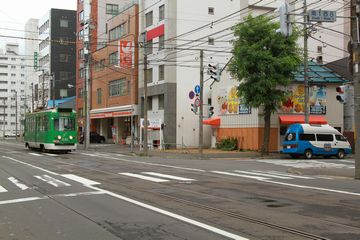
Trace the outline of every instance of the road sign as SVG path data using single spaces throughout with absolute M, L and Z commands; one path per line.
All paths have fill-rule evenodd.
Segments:
M 336 11 L 325 10 L 321 10 L 322 9 L 318 10 L 310 10 L 308 11 L 309 21 L 322 22 L 335 22 L 336 20 Z
M 201 106 L 200 105 L 200 99 L 198 98 L 197 97 L 194 101 L 194 105 L 197 107 Z
M 199 94 L 200 92 L 200 86 L 198 85 L 196 85 L 194 89 L 196 94 Z
M 189 98 L 192 99 L 196 96 L 195 95 L 194 91 L 191 90 L 189 93 Z

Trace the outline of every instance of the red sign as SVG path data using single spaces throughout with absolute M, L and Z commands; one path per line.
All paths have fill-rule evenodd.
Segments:
M 146 40 L 149 41 L 157 37 L 164 35 L 164 24 L 161 25 L 155 28 L 148 31 L 147 30 L 146 36 Z
M 119 41 L 119 63 L 119 67 L 122 68 L 132 68 L 133 62 L 133 57 L 134 43 L 131 41 Z
M 116 117 L 127 116 L 131 116 L 132 114 L 132 112 L 130 111 L 124 111 L 122 112 L 108 112 L 104 113 L 90 114 L 90 118 L 92 119 L 109 118 Z

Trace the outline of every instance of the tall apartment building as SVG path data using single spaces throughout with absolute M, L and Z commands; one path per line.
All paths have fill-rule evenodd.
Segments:
M 132 42 L 132 44 L 137 43 L 138 25 L 138 0 L 95 0 L 91 1 L 87 0 L 79 0 L 77 10 L 77 31 L 78 37 L 76 65 L 77 72 L 76 77 L 77 100 L 76 101 L 77 106 L 79 131 L 82 131 L 85 123 L 84 118 L 84 98 L 86 70 L 85 59 L 87 56 L 84 41 L 90 40 L 90 50 L 93 55 L 89 72 L 91 80 L 90 90 L 91 102 L 90 106 L 91 110 L 91 129 L 100 133 L 108 139 L 112 139 L 112 127 L 116 127 L 117 132 L 115 141 L 125 138 L 129 133 L 130 119 L 137 114 L 137 68 L 133 63 L 131 67 L 114 66 L 120 61 L 118 52 L 119 47 L 119 40 Z M 134 56 L 133 62 L 137 61 L 137 47 Z M 90 25 L 90 30 L 86 28 Z
M 25 90 L 26 83 L 25 72 L 25 65 L 26 65 L 24 56 L 19 54 L 19 45 L 17 44 L 7 43 L 4 50 L 0 50 L 0 125 L 2 133 L 1 135 L 14 135 L 17 128 L 19 135 L 20 131 L 20 121 L 24 116 L 25 112 L 29 110 L 26 100 L 28 97 Z
M 36 87 L 38 100 L 37 103 L 37 107 L 47 107 L 48 100 L 53 99 L 59 99 L 74 96 L 76 92 L 75 87 L 76 73 L 76 11 L 60 9 L 50 9 L 39 21 L 38 32 L 39 30 L 39 38 L 41 41 L 39 44 L 39 69 L 41 73 L 39 76 L 39 82 L 37 87 Z
M 38 82 L 38 74 L 35 61 L 38 55 L 39 51 L 38 36 L 39 36 L 38 31 L 38 19 L 29 19 L 26 23 L 24 28 L 25 32 L 25 64 L 26 62 L 25 75 L 26 79 L 25 86 L 27 95 L 29 96 L 28 101 L 28 105 L 32 112 L 35 108 L 35 101 L 37 101 L 36 97 L 34 94 L 34 89 Z
M 196 1 L 186 0 L 179 1 L 165 0 L 160 1 L 150 0 L 142 0 L 140 12 L 142 12 L 140 24 L 140 34 L 143 34 L 145 42 L 144 51 L 140 52 L 141 60 L 146 53 L 148 59 L 147 80 L 148 97 L 146 101 L 148 106 L 148 117 L 150 121 L 156 120 L 164 123 L 164 141 L 169 147 L 198 146 L 199 138 L 199 115 L 191 112 L 191 104 L 195 104 L 196 96 L 190 100 L 189 95 L 200 82 L 200 49 L 204 50 L 203 66 L 210 64 L 218 64 L 223 68 L 231 57 L 231 41 L 234 37 L 229 28 L 241 19 L 241 8 L 247 5 L 247 1 L 233 0 L 218 1 L 214 0 L 200 0 Z M 212 105 L 210 86 L 212 82 L 206 74 L 207 69 L 205 66 L 204 102 L 203 100 L 204 118 L 208 115 L 207 107 Z M 144 102 L 143 92 L 144 84 L 144 66 L 140 64 L 139 76 L 140 98 Z M 211 128 L 204 125 L 204 145 L 210 146 Z M 159 133 L 152 130 L 149 135 L 149 142 L 159 139 Z M 218 20 L 233 13 L 230 18 L 222 21 Z M 139 61 L 144 64 L 144 59 Z

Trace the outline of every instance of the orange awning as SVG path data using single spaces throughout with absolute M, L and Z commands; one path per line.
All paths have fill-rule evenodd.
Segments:
M 301 123 L 305 123 L 305 116 L 303 115 L 281 115 L 283 116 L 279 116 L 280 122 L 280 123 L 285 125 L 288 124 Z M 309 123 L 312 124 L 327 124 L 327 120 L 322 116 L 316 116 L 313 115 L 309 116 Z
M 219 118 L 221 117 L 214 117 L 216 118 L 211 118 L 203 120 L 203 124 L 214 126 L 220 126 L 221 119 Z

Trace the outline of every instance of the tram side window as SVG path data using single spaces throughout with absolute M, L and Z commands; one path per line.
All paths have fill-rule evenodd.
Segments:
M 55 130 L 58 131 L 74 131 L 75 129 L 75 119 L 69 118 L 56 118 L 54 122 L 55 126 Z
M 48 117 L 46 116 L 42 116 L 38 119 L 40 120 L 39 125 L 39 131 L 48 131 Z

